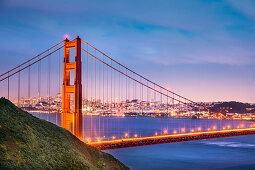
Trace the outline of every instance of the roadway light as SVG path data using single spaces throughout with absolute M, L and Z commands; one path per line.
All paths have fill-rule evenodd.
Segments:
M 185 129 L 182 129 L 182 132 L 185 132 Z
M 112 138 L 114 141 L 115 137 L 115 136 L 113 136 Z
M 198 131 L 201 131 L 201 128 L 199 126 Z
M 157 134 L 159 133 L 155 132 L 155 136 L 159 135 Z
M 178 133 L 176 132 L 178 131 L 173 131 L 174 134 Z
M 214 126 L 213 128 L 215 131 L 216 127 L 216 126 Z
M 230 129 L 230 125 L 228 125 L 227 128 Z
M 88 137 L 86 140 L 89 144 L 90 140 Z
M 164 130 L 164 134 L 167 134 L 169 132 L 166 130 Z
M 191 132 L 194 132 L 194 129 L 191 129 Z
M 137 134 L 135 134 L 134 136 L 136 139 L 137 135 Z
M 99 140 L 98 138 L 97 142 L 101 142 L 100 138 Z
M 125 133 L 125 138 L 128 137 L 128 133 Z

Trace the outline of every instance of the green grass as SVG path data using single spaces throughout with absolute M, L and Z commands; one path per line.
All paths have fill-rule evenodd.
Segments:
M 126 166 L 112 156 L 87 145 L 82 142 L 68 131 L 49 122 L 39 119 L 24 111 L 23 111 L 17 107 L 8 100 L 1 98 L 0 101 L 0 168 L 5 169 L 128 169 Z

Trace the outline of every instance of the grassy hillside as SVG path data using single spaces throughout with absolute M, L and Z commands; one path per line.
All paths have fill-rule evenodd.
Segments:
M 112 156 L 85 144 L 66 130 L 46 121 L 37 118 L 28 113 L 23 111 L 6 99 L 1 98 L 0 101 L 0 168 L 5 169 L 79 169 L 127 169 L 127 167 Z

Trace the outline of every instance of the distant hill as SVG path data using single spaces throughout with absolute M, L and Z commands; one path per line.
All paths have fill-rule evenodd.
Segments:
M 232 101 L 230 102 L 224 102 L 216 104 L 213 107 L 213 109 L 219 111 L 223 113 L 242 113 L 240 114 L 247 113 L 255 113 L 255 106 L 247 103 L 244 103 Z
M 128 169 L 126 166 L 112 156 L 87 145 L 82 142 L 68 131 L 49 122 L 39 119 L 24 111 L 23 111 L 17 107 L 8 100 L 1 98 L 0 101 L 0 169 Z

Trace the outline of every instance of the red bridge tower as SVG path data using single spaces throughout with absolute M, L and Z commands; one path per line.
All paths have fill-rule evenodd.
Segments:
M 70 131 L 72 130 L 73 134 L 80 139 L 82 138 L 82 93 L 81 66 L 81 40 L 78 36 L 75 40 L 71 41 L 70 42 L 67 38 L 64 42 L 64 52 L 63 73 L 62 98 L 62 104 L 61 125 L 62 127 Z M 75 48 L 75 62 L 70 63 L 70 50 L 71 48 Z M 71 84 L 70 79 L 70 71 L 74 69 L 74 82 L 75 83 Z M 73 108 L 71 111 L 71 93 L 73 96 Z

